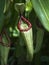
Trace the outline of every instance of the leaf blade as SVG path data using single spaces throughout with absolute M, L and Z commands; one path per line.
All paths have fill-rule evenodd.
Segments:
M 33 6 L 36 13 L 39 19 L 46 30 L 49 31 L 49 6 L 48 8 L 49 4 L 49 0 L 32 0 Z
M 0 33 L 3 25 L 3 21 L 4 23 L 3 19 L 4 21 L 4 13 L 3 12 L 4 8 L 5 0 L 0 0 Z

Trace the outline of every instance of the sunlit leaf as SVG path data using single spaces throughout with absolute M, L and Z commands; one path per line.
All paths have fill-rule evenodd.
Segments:
M 47 31 L 49 31 L 49 0 L 31 0 L 35 11 L 42 24 Z
M 25 10 L 28 12 L 30 12 L 32 9 L 32 5 L 31 1 L 27 1 L 25 6 Z

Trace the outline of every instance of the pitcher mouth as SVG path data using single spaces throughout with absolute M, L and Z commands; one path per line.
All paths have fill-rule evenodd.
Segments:
M 25 18 L 23 16 L 21 16 L 21 19 L 19 20 L 19 22 L 18 22 L 18 28 L 22 32 L 22 31 L 28 31 L 32 26 L 31 23 Z M 23 22 L 27 24 L 23 24 Z M 22 22 L 22 21 L 24 21 Z

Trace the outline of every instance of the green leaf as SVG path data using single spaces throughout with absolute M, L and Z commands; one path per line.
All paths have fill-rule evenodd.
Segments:
M 39 19 L 46 30 L 49 31 L 49 0 L 31 0 L 35 11 Z
M 1 17 L 0 15 L 0 34 L 2 29 L 2 28 L 4 24 L 4 17 L 3 13 Z
M 3 12 L 4 8 L 5 0 L 0 0 L 0 16 Z
M 10 0 L 5 0 L 4 8 L 4 12 L 3 10 L 4 14 L 10 7 Z
M 36 40 L 36 44 L 35 48 L 34 53 L 38 53 L 41 49 L 43 41 L 44 35 L 44 30 L 43 29 L 37 28 L 37 35 Z
M 4 8 L 5 0 L 0 0 L 0 33 L 3 25 L 3 21 L 4 17 L 3 12 Z
M 32 4 L 30 0 L 28 1 L 26 1 L 25 11 L 26 10 L 28 12 L 30 12 L 32 9 Z

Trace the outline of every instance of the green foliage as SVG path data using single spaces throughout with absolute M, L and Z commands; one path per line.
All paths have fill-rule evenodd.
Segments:
M 31 0 L 33 5 L 33 7 L 40 21 L 46 30 L 49 31 L 49 0 Z
M 8 54 L 12 54 L 13 58 L 12 60 L 15 60 L 13 59 L 17 60 L 16 58 L 18 58 L 18 62 L 17 61 L 18 65 L 19 63 L 24 63 L 24 61 L 19 62 L 19 58 L 21 61 L 22 59 L 26 61 L 32 61 L 33 58 L 35 53 L 39 53 L 40 50 L 43 42 L 44 32 L 45 31 L 41 25 L 41 23 L 48 32 L 49 30 L 49 18 L 48 20 L 49 14 L 49 5 L 48 7 L 49 3 L 49 0 L 45 1 L 47 0 L 0 0 L 0 32 L 2 36 L 2 43 L 3 41 L 5 45 L 9 43 L 7 38 L 6 35 L 4 35 L 2 34 L 5 27 L 5 29 L 7 34 L 10 38 L 11 42 L 11 46 L 9 47 L 5 47 L 7 46 L 0 45 L 0 56 L 2 56 L 0 60 L 1 61 L 1 65 L 7 64 L 5 65 L 7 65 L 8 60 L 9 61 L 8 57 L 11 58 L 11 55 Z M 28 23 L 28 19 L 29 20 L 32 26 L 28 31 L 23 31 L 23 32 L 18 29 L 18 22 L 20 22 L 20 20 L 22 21 L 22 22 L 21 23 L 22 28 L 21 26 L 22 29 L 26 29 L 30 26 L 27 24 Z M 23 17 L 24 15 L 25 20 L 24 20 L 20 18 L 20 13 Z M 27 21 L 27 22 L 26 24 L 25 21 L 26 19 Z M 10 52 L 8 51 L 12 51 L 12 53 Z M 39 18 L 38 20 L 36 19 Z M 25 56 L 25 60 L 24 58 Z M 12 65 L 11 63 L 10 65 Z M 21 65 L 23 64 L 21 64 L 19 64 Z M 38 21 L 40 22 L 37 22 Z M 23 23 L 22 23 L 23 22 L 25 23 Z M 12 64 L 12 61 L 11 62 Z
M 26 12 L 30 12 L 32 9 L 32 2 L 29 0 L 28 1 L 26 0 L 26 3 L 25 8 Z
M 5 0 L 3 1 L 4 0 L 0 0 L 0 34 L 4 23 L 4 16 L 3 9 L 4 11 Z
M 1 59 L 1 65 L 7 64 L 7 60 L 8 60 L 8 54 L 9 54 L 10 47 L 8 47 L 6 45 L 8 45 L 9 44 L 9 42 L 7 38 L 4 34 L 2 34 L 2 41 L 0 45 L 0 55 L 2 56 L 0 58 Z M 2 42 L 3 42 L 4 45 L 2 45 Z M 4 46 L 5 45 L 5 46 Z

